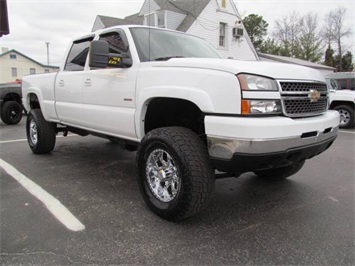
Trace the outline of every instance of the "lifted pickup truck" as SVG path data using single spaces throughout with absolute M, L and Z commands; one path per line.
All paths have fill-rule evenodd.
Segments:
M 120 26 L 106 29 L 75 39 L 69 49 L 59 72 L 27 77 L 23 79 L 23 102 L 29 113 L 26 126 L 28 142 L 34 154 L 48 153 L 54 150 L 57 132 L 73 132 L 84 136 L 90 134 L 121 143 L 122 147 L 131 150 L 137 149 L 137 179 L 143 198 L 152 211 L 163 218 L 174 221 L 189 217 L 206 208 L 212 194 L 216 177 L 235 176 L 251 171 L 261 178 L 281 180 L 298 172 L 306 161 L 329 148 L 338 135 L 339 115 L 336 111 L 327 111 L 329 100 L 325 79 L 318 71 L 298 66 L 263 62 L 246 62 L 222 59 L 216 50 L 202 39 L 175 31 L 139 26 Z

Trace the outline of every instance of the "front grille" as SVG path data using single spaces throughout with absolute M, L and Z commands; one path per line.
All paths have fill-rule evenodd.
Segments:
M 281 90 L 281 96 L 284 113 L 284 115 L 292 117 L 315 116 L 323 113 L 327 110 L 328 102 L 327 88 L 325 84 L 321 83 L 297 82 L 280 82 Z M 313 95 L 320 93 L 320 97 L 313 98 Z

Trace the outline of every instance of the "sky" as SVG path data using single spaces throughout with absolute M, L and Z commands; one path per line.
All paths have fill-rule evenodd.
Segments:
M 10 49 L 14 49 L 43 64 L 47 64 L 47 49 L 46 42 L 49 42 L 49 61 L 50 65 L 59 66 L 72 39 L 90 32 L 97 15 L 102 15 L 121 18 L 139 12 L 144 0 L 7 0 L 10 29 L 10 34 L 0 38 L 0 47 L 5 47 Z M 236 5 L 240 14 L 244 17 L 253 13 L 262 16 L 269 24 L 268 31 L 270 35 L 274 27 L 275 21 L 289 15 L 294 11 L 302 15 L 312 12 L 318 15 L 320 25 L 323 24 L 323 19 L 326 14 L 339 7 L 343 7 L 347 9 L 345 25 L 353 30 L 353 34 L 344 41 L 346 48 L 355 56 L 355 0 L 240 0 L 236 0 Z

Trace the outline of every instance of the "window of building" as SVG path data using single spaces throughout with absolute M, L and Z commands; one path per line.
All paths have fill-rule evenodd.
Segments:
M 226 8 L 226 0 L 222 0 L 222 3 L 221 4 L 222 8 Z
M 50 73 L 49 69 L 45 69 L 44 72 L 46 73 Z
M 165 12 L 159 12 L 161 13 L 157 13 L 157 27 L 164 28 L 166 28 L 165 21 Z
M 17 77 L 17 68 L 11 68 L 12 76 L 13 77 Z
M 15 59 L 16 61 L 17 57 L 16 54 L 10 54 L 10 59 Z
M 153 14 L 146 15 L 145 18 L 145 25 L 154 27 L 155 25 L 155 13 L 151 13 Z
M 30 75 L 32 75 L 36 74 L 36 69 L 34 68 L 30 68 Z
M 226 47 L 226 32 L 227 24 L 225 23 L 220 23 L 220 27 L 219 42 L 219 46 L 222 47 Z
M 91 37 L 86 39 L 77 41 L 74 42 L 69 53 L 64 70 L 67 71 L 80 71 L 84 70 L 85 65 L 88 54 L 90 42 L 91 42 L 93 38 Z
M 162 12 L 152 13 L 145 16 L 145 20 L 144 24 L 148 26 L 164 28 L 166 28 L 166 22 L 165 15 L 165 11 Z

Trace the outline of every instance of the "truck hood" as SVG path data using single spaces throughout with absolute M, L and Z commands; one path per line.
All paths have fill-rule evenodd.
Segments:
M 233 74 L 246 73 L 259 75 L 281 80 L 283 79 L 288 80 L 288 79 L 297 80 L 308 80 L 325 82 L 325 79 L 319 71 L 314 69 L 298 65 L 282 63 L 277 63 L 261 61 L 241 61 L 229 59 L 211 59 L 189 58 L 173 58 L 169 60 L 161 62 L 153 62 L 152 67 L 176 67 L 197 68 L 215 70 L 228 72 Z

